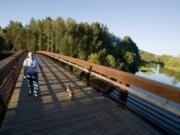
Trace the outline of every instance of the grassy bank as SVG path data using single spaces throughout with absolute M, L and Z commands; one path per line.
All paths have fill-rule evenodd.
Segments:
M 139 69 L 139 71 L 144 72 L 153 72 L 153 68 L 148 66 L 141 66 Z
M 180 74 L 180 67 L 176 67 L 168 66 L 163 66 L 166 68 L 170 70 L 173 70 L 175 72 L 179 72 Z

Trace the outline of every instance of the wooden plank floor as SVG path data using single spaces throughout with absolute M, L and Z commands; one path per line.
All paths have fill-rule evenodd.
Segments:
M 69 135 L 69 134 L 76 135 L 131 135 L 140 134 L 153 135 L 157 135 L 161 134 L 158 130 L 154 128 L 149 124 L 135 115 L 130 111 L 126 109 L 124 110 L 118 107 L 116 103 L 106 97 L 104 97 L 93 89 L 77 79 L 77 78 L 61 68 L 58 64 L 47 58 L 43 56 L 39 56 L 43 63 L 43 71 L 39 71 L 40 96 L 39 98 L 35 98 L 27 96 L 27 82 L 23 78 L 23 69 L 20 75 L 13 94 L 1 129 L 0 130 L 0 135 L 19 135 L 23 134 L 28 135 Z M 68 82 L 70 84 L 74 93 L 74 96 L 72 100 L 68 99 L 65 89 Z

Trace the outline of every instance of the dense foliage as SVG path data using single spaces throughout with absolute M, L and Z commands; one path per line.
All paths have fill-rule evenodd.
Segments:
M 34 51 L 41 50 L 49 51 L 63 54 L 75 57 L 111 67 L 134 73 L 138 70 L 138 67 L 140 63 L 140 58 L 137 46 L 132 40 L 131 38 L 127 36 L 122 39 L 119 38 L 109 32 L 106 26 L 97 22 L 91 24 L 85 23 L 76 23 L 76 21 L 70 18 L 66 20 L 60 17 L 54 20 L 49 17 L 39 20 L 31 19 L 28 25 L 24 26 L 19 22 L 10 21 L 9 25 L 5 28 L 0 28 L 0 51 L 5 50 L 11 51 L 13 50 L 17 51 L 19 50 L 26 49 Z

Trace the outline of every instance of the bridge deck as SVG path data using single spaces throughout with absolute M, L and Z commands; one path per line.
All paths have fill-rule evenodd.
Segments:
M 13 94 L 2 126 L 0 130 L 0 134 L 18 134 L 16 135 L 23 134 L 49 134 L 60 134 L 64 135 L 71 134 L 88 134 L 90 135 L 99 134 L 109 135 L 138 134 L 136 135 L 143 134 L 151 135 L 156 134 L 161 134 L 159 131 L 130 111 L 126 109 L 122 109 L 115 103 L 111 100 L 103 96 L 84 83 L 78 80 L 77 78 L 61 68 L 58 64 L 43 56 L 39 56 L 43 63 L 43 71 L 39 71 L 40 97 L 36 99 L 32 97 L 27 96 L 27 85 L 25 80 L 23 80 L 23 69 L 20 75 Z M 74 93 L 74 96 L 72 100 L 69 100 L 65 91 L 67 82 L 69 83 Z

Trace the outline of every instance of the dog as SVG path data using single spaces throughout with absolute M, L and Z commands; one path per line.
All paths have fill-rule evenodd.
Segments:
M 73 91 L 71 90 L 69 85 L 67 85 L 66 90 L 67 94 L 69 99 L 72 99 L 73 95 Z

